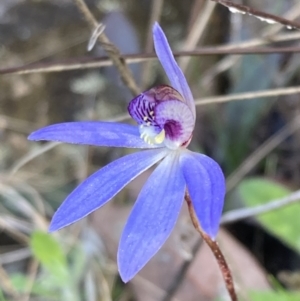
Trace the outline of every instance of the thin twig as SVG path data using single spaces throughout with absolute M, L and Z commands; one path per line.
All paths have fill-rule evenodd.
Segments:
M 21 244 L 27 244 L 29 243 L 29 239 L 28 236 L 27 236 L 17 229 L 14 229 L 14 228 L 10 226 L 9 221 L 4 216 L 0 216 L 0 231 L 2 232 L 6 232 L 13 238 L 18 242 Z
M 167 294 L 166 293 L 161 287 L 160 287 L 151 281 L 137 274 L 134 279 L 134 282 L 139 286 L 143 287 L 153 299 L 154 300 L 158 300 Z M 175 297 L 174 298 L 173 296 L 172 301 L 182 301 Z M 131 300 L 129 297 L 128 299 L 124 299 L 127 301 L 127 300 Z
M 264 90 L 256 92 L 251 92 L 239 93 L 223 96 L 205 97 L 207 98 L 196 99 L 195 102 L 196 106 L 203 105 L 207 105 L 217 103 L 223 103 L 233 101 L 240 101 L 253 99 L 257 98 L 261 98 L 276 97 L 280 96 L 296 94 L 300 93 L 300 86 L 293 87 L 283 88 L 278 89 L 274 89 Z M 127 113 L 123 113 L 112 118 L 108 118 L 107 121 L 116 122 L 120 122 L 128 120 L 132 117 Z
M 288 20 L 279 16 L 268 13 L 263 12 L 250 7 L 245 5 L 235 3 L 230 1 L 224 0 L 210 0 L 212 1 L 220 4 L 224 6 L 229 8 L 231 12 L 236 13 L 242 13 L 250 15 L 252 15 L 258 18 L 262 21 L 265 21 L 271 24 L 278 23 L 287 27 L 290 29 L 294 28 L 296 29 L 300 29 L 300 25 L 299 23 L 294 21 Z
M 221 103 L 242 100 L 246 100 L 267 97 L 265 98 L 272 97 L 276 97 L 280 96 L 296 94 L 300 93 L 300 86 L 296 86 L 294 87 L 282 88 L 265 90 L 254 92 L 237 93 L 223 96 L 205 97 L 207 98 L 197 99 L 196 98 L 195 103 L 198 107 L 198 105 L 205 105 L 217 103 Z
M 21 261 L 28 258 L 32 255 L 31 249 L 27 247 L 23 247 L 25 248 L 10 251 L 5 253 L 2 253 L 0 256 L 0 265 L 8 264 L 13 263 L 17 263 L 15 262 Z
M 101 44 L 101 45 L 108 55 L 118 70 L 120 74 L 121 78 L 124 83 L 130 90 L 133 95 L 138 95 L 140 91 L 139 90 L 135 82 L 131 72 L 117 47 L 111 43 L 107 36 L 103 33 L 98 36 L 98 40 Z M 95 30 L 99 25 L 97 21 L 92 14 L 84 1 L 85 0 L 74 0 L 77 6 L 82 13 L 92 29 Z
M 39 261 L 38 263 L 37 259 L 33 258 L 30 263 L 29 266 L 28 272 L 27 281 L 24 294 L 20 300 L 21 301 L 28 301 L 30 300 L 31 292 L 35 282 L 35 280 L 37 276 L 39 265 Z
M 12 117 L 1 114 L 0 115 L 0 129 L 7 129 L 15 131 L 22 133 L 27 134 L 31 133 L 34 129 L 34 123 L 17 118 Z
M 172 280 L 172 282 L 165 295 L 162 301 L 172 301 L 181 284 L 185 278 L 187 271 L 188 273 L 189 268 L 196 258 L 196 255 L 202 245 L 203 240 L 201 238 L 197 240 L 191 251 L 191 258 L 187 259 L 182 263 L 178 273 L 176 273 L 176 274 Z
M 147 38 L 145 48 L 145 53 L 152 53 L 153 49 L 153 45 L 152 28 L 155 21 L 159 22 L 163 7 L 164 0 L 152 0 L 152 6 L 150 18 L 148 27 Z M 151 65 L 149 61 L 146 61 L 143 65 L 141 80 L 143 89 L 147 89 L 147 83 L 149 79 Z
M 295 35 L 298 36 L 299 32 L 279 34 L 278 33 L 283 26 L 284 25 L 278 24 L 274 24 L 276 25 L 268 26 L 262 30 L 260 34 L 262 38 L 256 38 L 241 42 L 231 46 L 237 46 L 244 48 L 249 47 L 253 47 L 261 45 L 265 45 L 271 41 L 286 41 L 290 39 L 290 37 Z M 240 56 L 226 56 L 213 66 L 203 73 L 201 83 L 201 87 L 206 87 L 209 82 L 215 77 L 219 74 L 228 70 L 242 57 Z M 288 11 L 284 15 L 284 19 L 295 19 L 299 16 L 300 8 L 300 4 L 295 5 Z
M 293 87 L 274 89 L 264 90 L 256 92 L 249 92 L 239 93 L 223 96 L 205 97 L 207 98 L 196 99 L 195 102 L 196 106 L 203 105 L 207 105 L 217 103 L 223 103 L 233 101 L 240 101 L 253 99 L 257 98 L 261 98 L 276 97 L 280 96 L 296 94 L 300 93 L 300 86 Z M 128 120 L 132 117 L 127 113 L 123 113 L 112 118 L 108 118 L 107 121 L 116 122 L 120 122 Z
M 8 274 L 2 266 L 1 264 L 0 266 L 0 285 L 4 292 L 9 295 L 13 297 L 13 300 L 18 300 L 19 298 L 19 294 L 16 290 L 13 284 L 10 279 L 9 275 Z
M 284 14 L 283 17 L 286 19 L 290 20 L 294 20 L 298 18 L 300 14 L 300 3 L 296 3 L 290 7 Z M 262 31 L 262 36 L 272 36 L 280 31 L 286 25 L 282 25 L 278 23 L 272 26 L 268 26 L 268 28 L 265 32 L 265 30 Z
M 40 147 L 39 149 L 35 149 L 30 151 L 24 155 L 24 156 L 17 160 L 15 162 L 11 168 L 10 172 L 9 173 L 9 177 L 11 177 L 21 168 L 29 162 L 31 161 L 42 154 L 43 154 L 54 148 L 61 143 L 59 142 L 48 142 Z
M 232 301 L 237 301 L 238 299 L 235 291 L 234 284 L 231 272 L 223 254 L 220 249 L 216 241 L 212 240 L 207 234 L 203 232 L 197 218 L 190 198 L 188 194 L 186 192 L 185 199 L 187 203 L 190 216 L 193 224 L 198 233 L 200 234 L 204 241 L 205 241 L 212 251 L 216 259 L 222 273 L 223 278 L 225 282 L 227 290 Z
M 222 216 L 221 223 L 222 225 L 234 222 L 251 217 L 267 213 L 271 211 L 277 210 L 283 207 L 290 205 L 299 201 L 300 199 L 300 190 L 297 190 L 297 191 L 283 198 L 274 200 L 265 204 L 259 205 L 254 207 L 238 209 L 230 211 L 226 213 Z
M 197 18 L 188 33 L 183 45 L 183 49 L 187 51 L 189 50 L 193 50 L 199 42 L 199 41 L 203 35 L 203 34 L 212 15 L 216 4 L 211 2 L 206 2 L 204 7 L 201 13 L 198 14 Z M 190 61 L 190 57 L 180 58 L 179 64 L 183 72 L 186 70 Z
M 61 144 L 60 142 L 50 142 L 41 146 L 37 151 L 36 149 L 29 152 L 22 157 L 18 160 L 15 163 L 10 170 L 9 175 L 9 179 L 25 165 L 37 157 L 46 152 L 47 152 L 52 149 Z M 124 113 L 116 116 L 112 118 L 108 118 L 108 119 L 103 121 L 118 122 L 125 121 L 131 118 L 129 114 L 128 113 Z
M 4 68 L 0 68 L 0 75 L 11 74 L 25 74 L 38 73 L 61 72 L 73 70 L 92 69 L 111 66 L 115 63 L 107 56 L 100 56 L 98 57 L 81 57 L 46 63 L 32 63 L 20 66 Z M 231 45 L 229 46 L 203 47 L 189 51 L 174 51 L 174 57 L 210 56 L 213 55 L 240 55 L 263 54 L 286 53 L 300 53 L 300 46 L 284 47 L 277 47 L 243 48 L 237 47 L 233 48 Z M 126 64 L 134 64 L 158 59 L 155 53 L 146 54 L 145 52 L 140 54 L 128 54 L 122 56 L 122 60 L 126 62 Z M 300 35 L 299 33 L 289 36 L 285 35 L 287 40 L 295 39 L 299 39 Z

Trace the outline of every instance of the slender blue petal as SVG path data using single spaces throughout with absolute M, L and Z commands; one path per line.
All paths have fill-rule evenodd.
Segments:
M 51 125 L 38 130 L 32 133 L 28 138 L 30 140 L 41 141 L 39 140 L 55 141 L 78 144 L 84 144 L 102 146 L 117 147 L 140 148 L 157 148 L 157 145 L 150 145 L 140 138 L 139 130 L 137 126 L 127 124 L 111 122 L 98 122 L 70 122 Z
M 54 231 L 71 224 L 86 216 L 106 203 L 112 198 L 127 184 L 140 174 L 163 158 L 167 153 L 167 151 L 159 149 L 157 150 L 147 150 L 131 154 L 114 161 L 93 174 L 88 178 L 70 194 L 58 209 L 54 215 L 50 225 L 49 231 Z
M 153 35 L 155 50 L 158 57 L 168 77 L 173 88 L 177 90 L 184 98 L 187 104 L 190 108 L 195 119 L 195 106 L 193 96 L 185 77 L 182 71 L 175 60 L 173 54 L 166 37 L 163 31 L 157 22 L 153 27 Z
M 185 190 L 185 182 L 179 164 L 178 155 L 174 153 L 167 156 L 161 164 L 155 169 L 142 189 L 129 217 L 120 241 L 118 253 L 118 266 L 120 275 L 123 281 L 126 282 L 133 278 L 160 248 L 169 236 L 176 222 L 183 202 Z
M 215 239 L 218 231 L 220 219 L 222 212 L 224 202 L 225 190 L 225 181 L 223 173 L 219 165 L 212 159 L 204 155 L 187 151 L 182 153 L 180 160 L 182 171 L 184 175 L 189 193 L 197 216 L 202 228 L 211 238 Z

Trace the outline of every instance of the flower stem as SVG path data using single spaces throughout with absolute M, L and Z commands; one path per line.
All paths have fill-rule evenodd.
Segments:
M 235 291 L 234 284 L 231 272 L 223 254 L 220 249 L 216 241 L 213 240 L 202 230 L 197 218 L 191 201 L 190 197 L 187 192 L 184 199 L 186 200 L 188 207 L 189 213 L 191 217 L 192 223 L 196 230 L 211 249 L 216 259 L 224 279 L 226 286 L 228 292 L 230 296 L 232 301 L 238 301 L 238 299 Z

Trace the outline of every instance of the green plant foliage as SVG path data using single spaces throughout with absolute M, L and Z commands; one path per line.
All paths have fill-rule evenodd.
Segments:
M 37 296 L 45 297 L 56 300 L 59 299 L 59 296 L 57 287 L 53 286 L 51 282 L 51 278 L 48 278 L 44 280 L 37 279 L 32 285 L 30 290 L 31 294 L 33 294 Z M 11 275 L 10 279 L 16 291 L 22 294 L 27 292 L 28 286 L 29 285 L 30 281 L 26 275 L 20 273 L 16 273 L 16 274 Z
M 280 290 L 281 291 L 273 291 L 255 292 L 251 292 L 250 295 L 252 301 L 299 301 L 300 299 L 300 293 L 293 292 L 289 292 Z
M 64 253 L 61 244 L 55 239 L 53 235 L 40 231 L 35 231 L 31 237 L 30 244 L 34 257 L 41 263 L 41 268 L 38 276 L 32 284 L 27 275 L 20 273 L 14 273 L 10 275 L 10 279 L 16 291 L 22 294 L 28 292 L 28 287 L 30 290 L 30 294 L 36 297 L 40 300 L 58 301 L 62 300 L 67 301 L 80 301 L 83 294 L 80 288 L 80 284 L 83 279 L 85 279 L 84 270 L 85 272 L 86 257 L 81 247 L 77 246 L 72 248 L 68 253 L 68 258 Z M 0 295 L 0 301 L 6 301 L 1 298 L 1 293 Z
M 299 221 L 300 211 L 300 203 L 295 203 L 290 205 L 268 213 L 257 216 L 257 218 L 269 231 L 291 247 L 299 251 L 300 249 L 300 225 Z M 250 207 L 264 204 L 269 202 L 289 195 L 292 191 L 285 186 L 274 181 L 262 178 L 253 178 L 242 181 L 238 188 L 238 190 L 245 204 Z
M 39 260 L 43 267 L 54 277 L 60 282 L 65 283 L 68 281 L 69 276 L 66 256 L 65 255 L 60 245 L 53 236 L 47 233 L 39 231 L 37 231 L 32 234 L 31 239 L 30 245 L 33 253 L 35 257 Z
M 0 290 L 0 301 L 6 301 L 6 300 L 1 289 Z

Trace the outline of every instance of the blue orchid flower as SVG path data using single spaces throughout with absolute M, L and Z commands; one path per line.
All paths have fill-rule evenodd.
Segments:
M 176 62 L 163 31 L 157 23 L 153 27 L 154 44 L 156 53 L 170 81 L 171 86 L 164 85 L 153 88 L 140 94 L 129 103 L 128 110 L 133 119 L 137 122 L 139 126 L 112 122 L 71 122 L 51 125 L 32 133 L 28 139 L 37 141 L 43 140 L 92 145 L 146 149 L 123 157 L 109 164 L 90 176 L 70 194 L 54 214 L 49 230 L 54 231 L 69 225 L 81 219 L 105 204 L 130 182 L 147 169 L 160 162 L 148 179 L 141 191 L 129 217 L 120 240 L 118 252 L 118 266 L 121 279 L 126 282 L 133 278 L 157 252 L 169 236 L 178 218 L 184 199 L 186 188 L 193 203 L 194 209 L 204 232 L 214 239 L 217 233 L 225 195 L 225 183 L 223 174 L 218 164 L 207 156 L 189 151 L 187 147 L 191 140 L 195 124 L 195 105 L 191 91 L 183 74 Z

